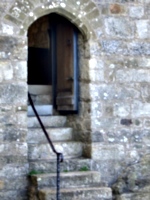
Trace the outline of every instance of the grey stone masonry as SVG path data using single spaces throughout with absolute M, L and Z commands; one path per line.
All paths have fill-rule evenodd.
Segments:
M 79 29 L 80 33 L 78 37 L 79 61 L 79 114 L 67 115 L 67 126 L 74 128 L 74 139 L 79 142 L 83 142 L 83 155 L 92 160 L 92 168 L 101 172 L 102 176 L 102 181 L 107 183 L 110 186 L 115 183 L 125 169 L 139 162 L 146 155 L 150 153 L 150 59 L 150 0 L 45 0 L 1 0 L 0 3 L 0 199 L 5 200 L 27 200 L 27 189 L 28 185 L 26 177 L 29 172 L 28 167 L 27 120 L 27 89 L 28 91 L 27 80 L 28 42 L 28 30 L 31 24 L 41 17 L 54 12 L 65 17 L 75 25 Z M 133 190 L 131 194 L 126 194 L 125 190 L 116 197 L 118 199 L 139 200 L 137 190 Z M 146 200 L 144 190 L 140 189 L 140 198 Z M 145 165 L 146 170 L 149 166 L 149 160 Z M 137 182 L 142 177 L 138 176 Z

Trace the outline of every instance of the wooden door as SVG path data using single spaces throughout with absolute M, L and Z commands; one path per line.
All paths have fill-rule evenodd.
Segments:
M 54 24 L 52 29 L 53 29 L 51 36 L 51 47 L 53 76 L 54 94 L 54 104 L 56 105 L 56 109 L 59 111 L 76 112 L 78 111 L 78 72 L 77 39 L 77 31 L 75 27 L 67 20 L 61 17 L 56 16 L 58 17 Z

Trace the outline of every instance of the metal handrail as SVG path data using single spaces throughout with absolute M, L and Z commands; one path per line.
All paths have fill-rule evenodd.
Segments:
M 28 98 L 31 106 L 36 116 L 43 131 L 45 135 L 52 150 L 56 155 L 57 157 L 57 172 L 56 187 L 56 200 L 60 200 L 60 162 L 63 162 L 63 154 L 59 152 L 57 152 L 47 132 L 38 114 L 36 110 L 30 94 L 28 91 Z

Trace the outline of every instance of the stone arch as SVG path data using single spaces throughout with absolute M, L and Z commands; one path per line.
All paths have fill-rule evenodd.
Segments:
M 101 18 L 99 10 L 95 4 L 92 0 L 81 0 L 77 1 L 71 0 L 53 0 L 55 1 L 47 0 L 33 0 L 35 1 L 27 0 L 22 0 L 18 1 L 16 0 L 12 5 L 7 13 L 4 17 L 7 22 L 15 27 L 14 30 L 16 30 L 16 37 L 21 41 L 22 46 L 18 51 L 19 56 L 25 60 L 26 63 L 27 57 L 26 59 L 27 54 L 26 47 L 27 32 L 30 25 L 39 18 L 45 15 L 52 13 L 56 13 L 61 15 L 65 17 L 75 25 L 81 32 L 84 36 L 84 55 L 86 59 L 86 63 L 82 65 L 83 74 L 83 78 L 88 80 L 84 80 L 80 89 L 81 92 L 82 106 L 85 109 L 83 113 L 76 117 L 69 118 L 69 123 L 74 127 L 81 127 L 81 131 L 85 129 L 87 130 L 83 133 L 80 139 L 88 144 L 92 142 L 91 129 L 92 131 L 92 115 L 94 115 L 93 106 L 94 105 L 92 97 L 93 91 L 90 86 L 90 82 L 94 80 L 96 76 L 96 72 L 95 68 L 97 67 L 101 48 L 98 42 L 98 37 L 100 36 L 102 27 Z M 90 155 L 90 149 L 91 148 L 87 149 L 85 154 Z M 93 71 L 90 75 L 90 67 Z M 77 130 L 78 134 L 80 132 Z M 23 38 L 23 45 L 22 43 Z
M 95 38 L 97 30 L 100 24 L 100 14 L 98 9 L 94 2 L 89 0 L 80 0 L 75 2 L 72 0 L 65 0 L 61 1 L 55 0 L 54 1 L 48 0 L 35 0 L 34 2 L 22 0 L 20 1 L 15 1 L 12 6 L 9 10 L 8 14 L 5 17 L 5 19 L 10 21 L 14 23 L 18 26 L 19 30 L 18 34 L 21 35 L 25 35 L 27 31 L 29 26 L 38 18 L 40 17 L 54 12 L 61 15 L 65 17 L 77 26 L 80 31 L 82 32 L 86 39 Z

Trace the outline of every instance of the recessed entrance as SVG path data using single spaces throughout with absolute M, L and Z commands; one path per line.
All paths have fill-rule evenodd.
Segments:
M 40 18 L 31 25 L 28 30 L 28 81 L 29 91 L 35 104 L 40 110 L 41 115 L 52 114 L 52 110 L 54 109 L 60 112 L 70 113 L 73 112 L 78 113 L 78 47 L 77 49 L 78 32 L 77 28 L 70 22 L 65 18 L 59 15 L 55 14 L 50 14 Z M 45 110 L 49 110 L 49 112 L 45 113 Z

